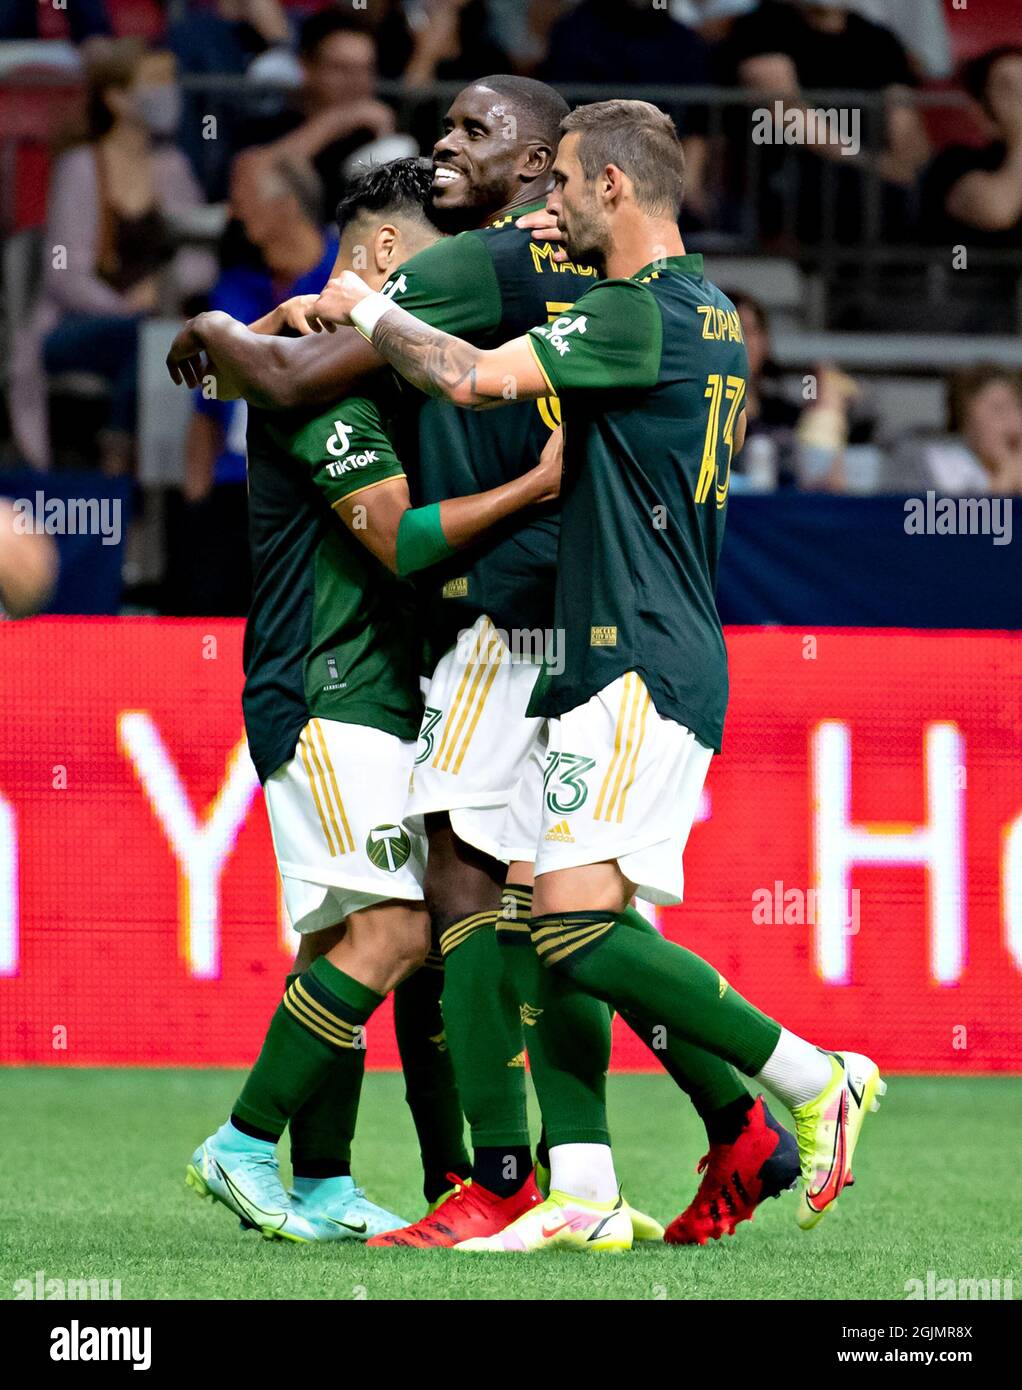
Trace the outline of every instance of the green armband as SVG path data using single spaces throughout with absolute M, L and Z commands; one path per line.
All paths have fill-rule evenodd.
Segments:
M 423 569 L 444 559 L 455 551 L 445 538 L 441 523 L 440 503 L 408 510 L 401 516 L 396 539 L 396 555 L 397 573 L 402 576 Z

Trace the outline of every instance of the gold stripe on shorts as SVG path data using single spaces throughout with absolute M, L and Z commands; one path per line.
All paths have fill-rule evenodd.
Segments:
M 644 701 L 642 707 L 641 717 L 639 730 L 627 776 L 621 791 L 616 820 L 619 824 L 623 821 L 627 794 L 635 778 L 639 753 L 644 739 L 647 719 L 652 702 L 648 694 L 643 687 Z
M 639 751 L 644 737 L 648 708 L 650 701 L 642 681 L 635 672 L 627 672 L 623 678 L 624 683 L 615 731 L 614 752 L 602 784 L 593 818 L 608 821 L 615 819 L 620 823 L 623 816 L 624 797 L 633 780 Z M 641 711 L 641 726 L 635 728 Z M 625 783 L 625 771 L 630 768 L 628 779 Z M 616 805 L 620 794 L 621 802 Z
M 477 636 L 445 723 L 445 730 L 433 761 L 432 767 L 457 774 L 460 768 L 500 663 L 501 640 L 489 620 Z M 452 770 L 451 762 L 457 751 L 457 761 Z
M 299 739 L 299 751 L 308 779 L 313 798 L 319 817 L 324 835 L 331 857 L 335 857 L 337 853 L 329 824 L 325 815 L 317 784 L 317 772 L 305 742 L 305 733 L 304 729 Z
M 311 723 L 319 743 L 322 756 L 326 766 L 328 782 L 343 826 L 344 836 L 338 835 L 338 839 L 344 853 L 345 852 L 344 837 L 347 841 L 346 851 L 354 852 L 355 844 L 337 782 L 325 737 L 319 719 L 313 719 Z

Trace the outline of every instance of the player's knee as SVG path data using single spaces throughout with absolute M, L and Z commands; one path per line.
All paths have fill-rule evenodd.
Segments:
M 425 961 L 431 944 L 429 919 L 425 912 L 407 912 L 395 931 L 391 947 L 391 956 L 394 968 L 400 972 L 401 980 L 421 967 Z

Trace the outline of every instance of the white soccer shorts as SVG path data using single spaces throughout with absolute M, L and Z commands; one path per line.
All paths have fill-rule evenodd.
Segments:
M 288 914 L 296 931 L 310 933 L 338 924 L 353 912 L 390 899 L 421 901 L 426 849 L 420 837 L 408 833 L 402 821 L 415 744 L 371 727 L 315 718 L 304 727 L 295 755 L 265 782 L 264 795 Z
M 535 875 L 615 859 L 625 877 L 637 885 L 637 896 L 660 906 L 683 901 L 683 852 L 699 806 L 700 796 L 713 753 L 685 727 L 658 714 L 639 675 L 629 671 L 580 706 L 548 722 L 546 750 L 537 745 L 508 816 L 507 844 L 523 839 L 530 815 L 538 830 L 535 858 Z
M 405 824 L 413 834 L 422 834 L 427 813 L 448 812 L 455 835 L 494 858 L 502 858 L 502 834 L 508 802 L 519 781 L 530 750 L 545 721 L 526 718 L 526 709 L 541 668 L 537 662 L 514 657 L 489 618 L 482 616 L 439 661 L 429 683 L 410 792 L 405 812 Z

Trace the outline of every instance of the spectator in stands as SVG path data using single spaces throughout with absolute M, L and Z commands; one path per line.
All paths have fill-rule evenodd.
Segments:
M 182 73 L 213 79 L 223 75 L 260 77 L 257 60 L 289 45 L 291 36 L 287 16 L 278 0 L 218 0 L 214 8 L 204 10 L 191 8 L 188 15 L 171 26 L 167 40 Z M 245 97 L 233 92 L 220 97 L 214 81 L 207 90 L 185 94 L 181 142 L 210 198 L 221 199 L 226 190 L 231 153 L 239 120 L 246 114 Z M 217 122 L 216 139 L 210 139 L 204 131 L 204 117 L 214 115 Z
M 112 32 L 104 0 L 73 0 L 70 5 L 63 5 L 58 8 L 65 10 L 71 38 L 75 43 L 82 43 L 97 36 L 109 36 Z M 34 39 L 39 36 L 39 0 L 4 0 L 3 10 L 0 14 L 0 40 L 23 40 Z
M 46 373 L 87 372 L 105 377 L 110 389 L 109 418 L 100 442 L 102 468 L 111 475 L 131 471 L 136 402 L 136 356 L 140 323 L 159 309 L 177 316 L 185 299 L 207 289 L 215 274 L 215 259 L 207 252 L 179 247 L 173 231 L 172 215 L 202 201 L 185 157 L 168 139 L 177 126 L 178 96 L 171 54 L 147 52 L 131 39 L 107 41 L 93 52 L 88 70 L 87 139 L 64 154 L 55 166 L 49 194 L 41 297 L 29 321 L 20 331 L 11 368 L 10 414 L 17 444 L 27 461 L 43 469 L 50 464 Z
M 489 72 L 504 72 L 509 65 L 508 55 L 493 41 L 489 31 L 489 17 L 485 0 L 426 0 L 422 23 L 415 29 L 412 51 L 404 75 L 405 84 L 412 88 L 437 80 L 467 80 Z
M 182 497 L 169 499 L 167 522 L 167 608 L 172 613 L 242 614 L 247 611 L 250 587 L 246 524 L 246 402 L 211 399 L 198 390 L 186 444 L 186 473 Z M 321 190 L 313 168 L 281 160 L 237 172 L 232 190 L 232 213 L 241 223 L 249 243 L 259 251 L 260 265 L 226 268 L 211 293 L 212 306 L 249 325 L 271 313 L 285 300 L 300 294 L 319 294 L 328 279 L 337 254 L 337 237 L 324 231 L 320 218 Z M 280 331 L 277 325 L 266 325 L 266 331 Z
M 237 158 L 270 166 L 284 160 L 293 164 L 312 163 L 323 186 L 323 222 L 330 220 L 342 191 L 341 170 L 350 156 L 363 146 L 394 131 L 396 123 L 392 109 L 375 98 L 376 56 L 374 38 L 361 24 L 338 10 L 328 9 L 312 15 L 301 24 L 298 49 L 303 82 L 291 105 L 276 116 L 252 122 L 239 132 L 239 143 L 249 147 Z
M 716 43 L 726 37 L 735 19 L 754 10 L 760 0 L 670 0 L 669 11 L 674 20 L 698 31 L 707 42 Z
M 794 482 L 796 476 L 795 457 L 795 432 L 802 408 L 786 396 L 783 389 L 780 369 L 771 358 L 768 315 L 764 305 L 755 297 L 742 291 L 730 296 L 739 313 L 748 356 L 749 370 L 745 403 L 747 422 L 746 447 L 733 463 L 734 471 L 760 490 Z
M 806 110 L 802 90 L 835 88 L 873 91 L 884 94 L 882 121 L 871 124 L 870 112 L 854 109 L 848 114 L 859 123 L 859 139 L 852 144 L 826 135 L 794 148 L 760 147 L 767 178 L 778 185 L 794 174 L 798 181 L 796 229 L 800 239 L 816 241 L 823 235 L 837 235 L 843 240 L 858 240 L 864 232 L 863 207 L 868 189 L 862 175 L 868 172 L 882 180 L 884 227 L 889 235 L 906 221 L 906 196 L 930 151 L 924 126 L 908 90 L 916 81 L 903 46 L 891 31 L 827 0 L 766 0 L 758 10 L 736 21 L 726 42 L 725 69 L 746 89 L 784 102 L 784 112 Z M 777 230 L 767 208 L 767 233 Z
M 944 150 L 932 163 L 924 180 L 922 225 L 928 235 L 940 243 L 1011 249 L 1022 249 L 1022 46 L 1003 46 L 984 54 L 968 63 L 962 73 L 963 85 L 980 107 L 989 138 L 984 146 L 955 146 Z
M 649 0 L 585 0 L 557 21 L 550 32 L 548 53 L 540 75 L 555 85 L 577 82 L 605 83 L 620 95 L 630 86 L 646 84 L 668 84 L 678 87 L 712 85 L 713 78 L 708 47 L 697 33 L 674 20 L 667 10 L 650 6 Z M 667 107 L 683 139 L 686 163 L 685 212 L 702 220 L 707 216 L 705 181 L 707 154 L 705 107 L 687 107 L 681 102 Z
M 24 517 L 7 498 L 0 497 L 0 619 L 24 617 L 40 610 L 52 595 L 59 572 L 59 557 L 53 536 L 24 528 Z M 20 499 L 20 506 L 24 507 L 25 499 Z
M 933 489 L 944 495 L 1001 494 L 1022 494 L 1022 382 L 1017 375 L 992 365 L 980 365 L 952 375 L 948 392 L 948 429 L 952 438 L 907 441 L 894 453 L 885 482 L 891 491 L 910 493 Z

